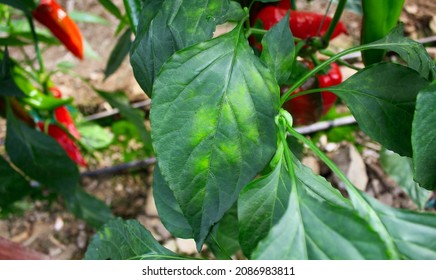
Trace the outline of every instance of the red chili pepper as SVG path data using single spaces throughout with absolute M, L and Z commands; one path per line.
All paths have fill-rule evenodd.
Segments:
M 333 106 L 337 98 L 337 96 L 332 93 L 327 91 L 322 91 L 324 92 L 305 95 L 292 99 L 284 104 L 284 108 L 290 112 L 294 119 L 294 125 L 307 125 L 316 122 L 323 115 L 327 113 L 329 109 Z M 342 83 L 342 75 L 339 67 L 336 63 L 332 63 L 327 74 L 321 74 L 316 76 L 319 88 L 324 88 L 336 85 Z M 314 79 L 307 82 L 291 94 L 295 94 L 305 90 L 311 89 L 317 87 Z M 313 64 L 309 62 L 305 62 L 307 69 L 313 69 Z M 281 89 L 282 93 L 286 92 L 289 88 L 289 86 L 283 86 Z
M 71 159 L 79 165 L 87 167 L 87 164 L 75 142 L 70 138 L 66 132 L 55 124 L 49 124 L 47 133 L 59 143 L 60 145 L 66 152 Z M 38 122 L 37 125 L 41 131 L 44 131 L 44 122 Z
M 54 109 L 54 114 L 55 118 L 58 122 L 63 124 L 68 130 L 70 134 L 74 136 L 77 140 L 80 140 L 80 135 L 69 112 L 66 106 L 61 106 Z M 53 94 L 53 96 L 57 98 L 61 98 L 62 96 L 61 92 L 58 88 L 54 87 L 53 87 L 49 89 Z
M 55 124 L 49 124 L 48 129 L 48 134 L 56 140 L 64 149 L 67 153 L 70 158 L 78 164 L 82 166 L 88 166 L 85 160 L 75 142 L 74 139 L 71 139 L 67 132 Z M 58 122 L 64 126 L 72 136 L 78 140 L 80 139 L 80 134 L 77 129 L 71 116 L 66 106 L 61 106 L 54 109 L 54 116 L 57 122 Z M 48 90 L 53 93 L 54 98 L 62 98 L 62 93 L 57 87 L 53 87 Z M 37 124 L 40 130 L 44 132 L 44 122 L 38 122 Z
M 290 10 L 290 28 L 294 36 L 301 39 L 306 39 L 315 36 L 323 36 L 327 30 L 332 18 L 328 16 L 324 17 L 324 15 L 311 12 L 301 11 L 296 11 Z M 261 20 L 264 29 L 268 30 L 280 21 L 285 16 L 288 11 L 287 9 L 271 6 L 267 6 L 261 10 L 257 16 L 257 19 Z M 332 39 L 343 33 L 347 33 L 345 26 L 339 21 L 332 35 Z M 324 19 L 321 29 L 320 26 Z
M 293 119 L 293 123 L 297 126 L 310 124 L 316 122 L 322 115 L 322 98 L 320 93 L 311 93 L 313 94 L 305 95 L 301 96 L 288 101 L 284 103 L 283 108 L 287 110 L 292 115 Z M 316 87 L 316 81 L 313 77 L 291 94 L 296 94 L 302 91 L 314 88 Z M 280 88 L 282 93 L 286 92 L 289 88 L 289 86 L 284 86 Z
M 327 74 L 323 75 L 317 75 L 319 88 L 324 88 L 337 85 L 341 83 L 342 81 L 342 75 L 339 67 L 337 63 L 333 63 L 330 65 L 330 69 Z M 324 91 L 320 94 L 322 94 L 323 104 L 323 115 L 327 113 L 329 109 L 333 106 L 337 98 L 337 96 L 331 92 L 327 91 Z
M 45 26 L 62 42 L 64 46 L 78 58 L 83 59 L 83 41 L 81 33 L 79 29 L 75 23 L 68 15 L 62 7 L 54 0 L 41 0 L 39 4 L 36 9 L 32 13 L 33 17 L 38 21 Z

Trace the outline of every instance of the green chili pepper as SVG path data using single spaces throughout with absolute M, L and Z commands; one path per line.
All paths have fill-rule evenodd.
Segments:
M 43 94 L 40 90 L 36 89 L 30 81 L 21 73 L 20 73 L 19 69 L 14 69 L 13 76 L 15 82 L 21 90 L 26 96 L 26 97 L 19 99 L 24 103 L 30 106 L 35 109 L 44 110 L 52 110 L 60 106 L 65 105 L 72 102 L 74 100 L 71 98 L 65 99 L 61 99 L 51 96 Z
M 60 99 L 50 96 L 45 95 L 36 89 L 33 90 L 25 93 L 27 97 L 21 99 L 24 103 L 36 109 L 43 110 L 52 110 L 60 106 L 65 105 L 72 102 L 73 98 L 64 99 Z
M 372 42 L 381 39 L 387 35 L 392 28 L 396 26 L 402 10 L 405 0 L 362 0 L 363 19 L 362 24 L 361 39 L 361 43 L 364 44 Z M 382 61 L 385 55 L 386 51 L 382 50 L 367 50 L 362 52 L 362 57 L 365 65 L 370 65 Z

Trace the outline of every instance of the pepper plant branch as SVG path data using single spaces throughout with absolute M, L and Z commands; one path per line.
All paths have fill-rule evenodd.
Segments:
M 292 86 L 291 86 L 289 90 L 284 93 L 281 98 L 281 105 L 283 105 L 292 93 L 293 92 L 299 87 L 305 83 L 305 81 L 326 67 L 333 62 L 334 62 L 341 57 L 346 55 L 352 53 L 372 48 L 375 45 L 360 45 L 362 46 L 358 46 L 348 49 L 333 56 L 328 59 L 312 69 L 312 70 L 308 72 Z
M 339 0 L 339 2 L 336 8 L 336 10 L 332 20 L 326 32 L 322 37 L 322 42 L 325 48 L 326 47 L 327 47 L 329 43 L 335 29 L 345 8 L 345 6 L 347 2 L 347 0 Z
M 42 57 L 41 51 L 39 47 L 39 41 L 33 21 L 33 20 L 30 14 L 27 13 L 26 16 L 29 23 L 33 39 L 34 43 L 35 50 L 39 65 L 40 69 L 39 70 L 40 73 L 44 73 L 45 71 L 44 63 Z
M 286 101 L 288 101 L 304 95 L 320 92 L 327 91 L 328 88 L 313 88 L 315 89 L 311 89 L 300 92 L 296 94 L 292 94 Z
M 291 8 L 293 10 L 297 10 L 296 1 L 297 0 L 290 0 Z

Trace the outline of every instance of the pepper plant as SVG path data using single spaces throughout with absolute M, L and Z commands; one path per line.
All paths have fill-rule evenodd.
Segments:
M 85 51 L 82 36 L 75 22 L 55 0 L 43 0 L 39 1 L 27 0 L 12 1 L 0 0 L 0 11 L 1 46 L 0 53 L 0 115 L 7 120 L 7 133 L 4 145 L 6 150 L 0 156 L 0 218 L 17 212 L 17 202 L 26 198 L 53 200 L 58 196 L 62 197 L 67 209 L 86 221 L 90 226 L 98 227 L 113 217 L 108 207 L 101 201 L 84 191 L 80 186 L 80 174 L 77 165 L 87 166 L 82 150 L 91 151 L 97 148 L 97 144 L 101 145 L 103 141 L 92 141 L 90 135 L 96 131 L 100 132 L 100 139 L 109 138 L 106 131 L 94 123 L 76 126 L 74 115 L 78 115 L 71 98 L 62 98 L 61 90 L 52 82 L 51 75 L 61 71 L 68 71 L 69 67 L 57 67 L 53 69 L 46 69 L 42 53 L 42 47 L 61 44 L 77 58 L 83 59 Z M 20 60 L 10 57 L 9 49 L 14 49 L 14 55 L 19 49 L 24 56 Z M 41 22 L 43 28 L 36 28 L 35 21 Z M 108 146 L 111 140 L 105 142 Z
M 150 117 L 153 145 L 157 159 L 154 174 L 153 188 L 157 209 L 164 225 L 175 237 L 195 239 L 199 252 L 206 243 L 217 258 L 230 258 L 239 248 L 248 259 L 436 259 L 436 217 L 433 213 L 417 212 L 389 207 L 357 189 L 330 159 L 314 144 L 295 130 L 292 114 L 282 108 L 285 103 L 298 97 L 329 91 L 340 97 L 350 110 L 365 133 L 388 149 L 413 160 L 414 179 L 422 188 L 436 190 L 436 137 L 434 107 L 436 103 L 436 67 L 423 46 L 403 36 L 402 26 L 398 25 L 381 39 L 354 47 L 333 55 L 300 75 L 281 93 L 280 87 L 287 83 L 294 73 L 298 57 L 310 57 L 327 46 L 347 1 L 340 1 L 325 33 L 310 34 L 307 38 L 294 38 L 289 22 L 294 12 L 284 14 L 282 19 L 267 31 L 253 25 L 254 7 L 278 9 L 287 1 L 250 1 L 152 0 L 147 1 L 123 1 L 128 6 L 134 3 L 142 9 L 125 9 L 132 11 L 131 29 L 137 34 L 130 50 L 130 60 L 137 81 L 152 100 Z M 184 258 L 164 248 L 136 221 L 112 220 L 93 239 L 86 255 L 86 259 L 173 259 Z M 302 85 L 345 55 L 366 50 L 382 50 L 396 53 L 404 63 L 381 62 L 381 57 L 340 84 L 326 88 L 314 88 L 293 93 Z M 342 196 L 331 184 L 302 164 L 293 152 L 295 139 L 310 148 L 346 185 L 347 197 Z M 235 24 L 230 32 L 213 38 L 215 26 L 229 21 Z M 262 37 L 260 55 L 249 43 L 250 34 Z M 389 6 L 373 5 L 373 9 L 364 9 L 364 19 L 381 7 L 388 10 Z

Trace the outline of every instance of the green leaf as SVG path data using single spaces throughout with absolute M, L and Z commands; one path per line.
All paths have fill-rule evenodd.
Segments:
M 306 185 L 297 177 L 293 180 L 282 156 L 272 173 L 259 179 L 245 188 L 241 193 L 239 208 L 240 230 L 240 241 L 245 253 L 255 259 L 379 259 L 387 257 L 383 243 L 378 235 L 372 231 L 370 227 L 354 210 L 331 204 L 324 200 L 318 199 L 311 195 Z M 325 183 L 314 187 L 319 189 L 332 187 Z M 312 173 L 305 175 L 315 177 Z
M 163 64 L 172 54 L 179 50 L 205 40 L 211 38 L 215 29 L 218 20 L 227 12 L 229 5 L 229 0 L 212 0 L 208 1 L 198 0 L 191 0 L 169 1 L 156 0 L 145 3 L 139 24 L 138 32 L 131 50 L 131 63 L 135 77 L 142 89 L 151 97 L 152 93 L 153 83 Z
M 7 110 L 7 133 L 5 145 L 8 154 L 12 163 L 25 173 L 29 177 L 39 182 L 57 192 L 65 196 L 71 195 L 75 190 L 79 183 L 79 172 L 77 167 L 74 162 L 70 159 L 62 147 L 54 139 L 47 135 L 27 126 L 26 124 L 16 118 L 8 105 Z
M 264 167 L 274 153 L 276 142 L 276 129 L 274 118 L 278 110 L 279 96 L 279 88 L 270 72 L 253 53 L 241 30 L 240 25 L 227 34 L 182 50 L 169 59 L 162 69 L 155 83 L 152 109 L 150 114 L 153 142 L 162 174 L 172 191 L 185 216 L 193 229 L 198 248 L 202 245 L 212 225 L 218 222 L 224 214 L 234 204 L 240 190 Z
M 420 187 L 413 179 L 413 167 L 412 160 L 406 157 L 402 157 L 399 155 L 390 151 L 383 150 L 380 156 L 380 161 L 381 165 L 385 171 L 408 195 L 413 201 L 420 209 L 424 209 L 426 202 L 428 199 L 431 192 L 425 189 Z
M 71 11 L 67 14 L 76 22 L 80 22 L 89 23 L 106 25 L 110 25 L 110 22 L 104 18 L 94 14 L 86 12 L 80 11 Z
M 230 5 L 226 13 L 223 14 L 221 18 L 217 21 L 218 24 L 226 22 L 238 22 L 242 20 L 246 15 L 246 13 L 242 7 L 241 8 L 241 4 L 235 1 L 230 1 Z
M 109 146 L 112 142 L 114 138 L 112 134 L 97 124 L 92 122 L 87 122 L 85 123 L 79 123 L 77 128 L 81 136 L 80 142 L 84 145 L 90 150 L 94 150 L 103 149 Z
M 183 259 L 160 245 L 153 237 L 150 232 L 135 220 L 130 220 L 124 221 L 120 219 L 114 219 L 106 224 L 92 239 L 85 255 L 85 260 L 104 260 L 149 259 Z
M 32 44 L 32 42 L 23 40 L 20 39 L 15 36 L 10 36 L 6 37 L 0 38 L 0 45 L 3 46 L 23 46 Z
M 295 56 L 295 48 L 294 39 L 289 24 L 289 11 L 285 17 L 270 29 L 263 38 L 262 41 L 263 50 L 261 55 L 261 59 L 266 62 L 271 71 L 274 73 L 277 80 L 280 85 L 284 84 L 289 80 L 293 63 Z
M 390 259 L 410 258 L 411 259 L 435 258 L 436 244 L 434 241 L 434 232 L 436 229 L 436 215 L 428 213 L 417 213 L 395 209 L 382 204 L 368 195 L 360 191 L 352 184 L 332 161 L 314 144 L 303 136 L 299 134 L 293 129 L 288 127 L 288 131 L 294 136 L 307 145 L 338 175 L 344 183 L 352 204 L 361 217 L 365 219 L 379 235 L 386 246 Z
M 129 103 L 128 99 L 124 92 L 119 91 L 115 92 L 107 92 L 97 89 L 93 89 L 113 107 L 117 108 L 122 116 L 134 124 L 137 128 L 141 136 L 141 140 L 145 145 L 146 150 L 151 145 L 151 141 L 149 133 L 146 128 L 144 122 L 144 118 L 140 111 L 131 107 Z
M 155 202 L 160 218 L 163 224 L 166 228 L 173 236 L 186 239 L 193 238 L 192 229 L 179 206 L 176 200 L 172 191 L 168 185 L 165 181 L 162 176 L 158 165 L 156 164 L 154 168 L 153 179 L 153 195 Z
M 253 251 L 261 240 L 265 238 L 272 227 L 282 217 L 286 210 L 289 198 L 289 190 L 290 184 L 284 181 L 289 179 L 288 173 L 281 160 L 270 174 L 260 177 L 242 189 L 238 203 L 238 212 L 240 232 L 239 237 L 240 243 L 245 255 L 250 257 Z
M 31 192 L 31 188 L 29 183 L 23 176 L 10 166 L 10 164 L 0 155 L 0 172 L 1 176 L 0 185 L 0 213 L 1 213 L 15 202 L 21 199 L 27 195 Z
M 305 191 L 309 194 L 315 198 L 319 200 L 325 201 L 330 204 L 339 206 L 343 208 L 347 208 L 352 209 L 350 201 L 342 196 L 342 194 L 336 189 L 323 177 L 314 174 L 311 168 L 304 166 L 295 156 L 293 157 L 294 163 L 294 172 L 298 182 L 300 184 L 305 186 Z
M 131 46 L 131 30 L 129 29 L 128 28 L 118 40 L 113 50 L 112 50 L 106 66 L 105 73 L 105 79 L 106 79 L 118 69 L 128 54 Z
M 403 28 L 403 24 L 399 24 L 398 26 L 393 29 L 386 37 L 382 39 L 366 45 L 367 46 L 371 46 L 372 49 L 383 49 L 395 52 L 404 60 L 408 63 L 409 67 L 416 70 L 418 72 L 426 79 L 431 81 L 436 78 L 436 66 L 422 44 L 411 39 L 407 38 L 403 36 L 404 32 Z
M 84 191 L 79 187 L 77 187 L 73 195 L 69 195 L 64 197 L 66 206 L 69 211 L 73 213 L 76 217 L 84 220 L 88 224 L 95 228 L 99 228 L 114 217 L 108 207 L 104 202 L 89 194 Z
M 2 3 L 13 7 L 21 10 L 24 12 L 29 12 L 35 8 L 36 8 L 36 4 L 32 1 L 34 0 L 0 0 L 0 3 Z
M 428 81 L 424 79 L 415 71 L 407 67 L 396 64 L 386 63 L 375 64 L 358 72 L 339 85 L 328 89 L 340 97 L 350 109 L 357 121 L 361 129 L 372 138 L 380 143 L 387 148 L 396 152 L 404 156 L 412 157 L 412 149 L 411 140 L 413 116 L 415 108 L 416 97 L 420 89 L 428 85 Z
M 436 190 L 436 131 L 435 127 L 436 117 L 436 82 L 433 82 L 431 85 L 424 89 L 418 94 L 415 115 L 413 121 L 412 139 L 415 180 L 420 183 L 420 185 L 428 189 Z
M 118 7 L 114 4 L 112 0 L 98 0 L 101 5 L 109 12 L 118 19 L 121 20 L 123 20 L 123 17 Z
M 239 250 L 241 249 L 238 241 L 239 233 L 238 223 L 237 208 L 236 203 L 223 217 L 217 225 L 215 225 L 211 233 L 206 241 L 208 247 L 214 254 L 218 259 L 229 259 L 233 255 Z
M 436 244 L 434 236 L 436 236 L 436 215 L 433 213 L 418 213 L 406 210 L 395 209 L 384 205 L 373 198 L 363 193 L 362 194 L 367 202 L 377 211 L 378 215 L 390 234 L 403 259 L 409 259 L 416 260 L 429 259 L 433 260 L 436 259 Z
M 136 36 L 138 24 L 141 14 L 142 7 L 144 1 L 138 0 L 123 0 L 124 4 L 129 21 L 131 30 L 132 30 Z

